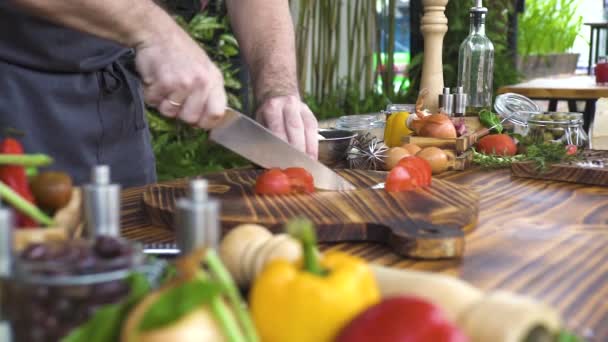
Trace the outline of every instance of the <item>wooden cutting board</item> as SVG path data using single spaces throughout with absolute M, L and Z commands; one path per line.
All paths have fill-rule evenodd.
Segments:
M 464 251 L 464 233 L 473 229 L 477 223 L 479 196 L 468 188 L 434 178 L 431 188 L 401 193 L 389 193 L 382 189 L 369 188 L 385 180 L 386 172 L 344 170 L 338 172 L 360 189 L 343 192 L 320 191 L 310 195 L 266 196 L 255 195 L 253 185 L 260 170 L 241 170 L 205 175 L 210 185 L 209 190 L 211 195 L 221 200 L 221 217 L 223 233 L 241 223 L 257 223 L 277 232 L 282 231 L 285 223 L 292 217 L 307 217 L 315 224 L 320 242 L 369 241 L 386 243 L 397 253 L 404 256 L 430 259 L 460 257 Z M 173 224 L 173 214 L 175 199 L 185 195 L 186 182 L 176 185 L 150 185 L 143 194 L 144 207 L 153 224 L 171 228 Z
M 582 160 L 570 163 L 556 164 L 549 167 L 544 171 L 539 170 L 534 162 L 521 162 L 513 163 L 511 169 L 514 176 L 520 177 L 561 181 L 593 185 L 608 186 L 608 151 L 591 150 L 583 151 L 583 156 Z

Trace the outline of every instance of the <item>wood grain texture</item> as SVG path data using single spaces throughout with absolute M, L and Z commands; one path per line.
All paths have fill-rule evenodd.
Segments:
M 511 169 L 514 176 L 520 177 L 569 182 L 594 185 L 608 186 L 608 151 L 596 151 L 588 150 L 584 152 L 582 160 L 576 162 L 552 165 L 543 171 L 539 170 L 534 162 L 523 162 L 513 163 Z
M 474 169 L 461 172 L 451 172 L 440 175 L 440 178 L 468 186 L 480 194 L 480 209 L 479 222 L 475 231 L 466 235 L 466 250 L 463 259 L 434 261 L 406 259 L 394 253 L 384 245 L 376 243 L 352 243 L 322 244 L 324 250 L 332 249 L 345 251 L 359 256 L 371 262 L 387 266 L 436 272 L 457 276 L 484 290 L 503 289 L 534 297 L 556 307 L 564 318 L 568 327 L 592 341 L 608 342 L 608 188 L 569 183 L 520 178 L 512 178 L 509 170 L 485 171 Z M 123 235 L 127 238 L 144 242 L 173 242 L 173 233 L 165 228 L 152 226 L 143 210 L 141 199 L 143 188 L 133 188 L 123 192 L 122 203 L 123 213 L 122 217 Z
M 594 76 L 583 75 L 579 76 L 568 75 L 566 76 L 560 76 L 544 78 L 540 78 L 513 85 L 504 86 L 499 88 L 498 92 L 499 94 L 512 92 L 526 96 L 530 98 L 553 99 L 565 99 L 590 100 L 602 97 L 608 97 L 608 86 L 601 86 L 596 84 Z
M 221 221 L 224 232 L 242 223 L 258 223 L 275 232 L 282 231 L 286 222 L 292 218 L 302 216 L 309 218 L 316 225 L 319 242 L 368 241 L 386 243 L 397 253 L 404 256 L 431 259 L 462 256 L 464 249 L 464 231 L 472 231 L 477 221 L 479 196 L 462 186 L 456 186 L 437 179 L 430 188 L 400 193 L 389 193 L 382 189 L 371 189 L 370 187 L 384 181 L 387 173 L 356 170 L 344 170 L 339 172 L 360 189 L 354 191 L 340 192 L 318 192 L 307 195 L 273 196 L 259 196 L 254 193 L 255 180 L 261 171 L 253 170 L 242 170 L 207 175 L 210 194 L 222 201 Z M 177 198 L 185 196 L 186 181 L 176 186 L 154 185 L 147 188 L 143 195 L 144 206 L 153 224 L 172 229 L 174 218 L 174 204 Z

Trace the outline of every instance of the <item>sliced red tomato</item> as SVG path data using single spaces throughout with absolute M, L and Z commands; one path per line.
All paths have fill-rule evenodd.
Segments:
M 412 178 L 406 167 L 401 165 L 397 165 L 390 171 L 385 182 L 385 189 L 389 192 L 398 192 L 414 190 L 415 186 L 413 183 Z
M 418 177 L 418 185 L 423 186 L 430 186 L 432 179 L 432 170 L 430 165 L 427 161 L 422 158 L 415 156 L 410 156 L 404 158 L 400 160 L 398 164 L 407 168 L 414 177 Z
M 303 168 L 295 167 L 291 167 L 293 168 L 288 168 L 283 171 L 289 179 L 293 192 L 304 193 L 311 193 L 315 191 L 313 178 L 311 174 Z
M 255 190 L 257 194 L 266 195 L 282 195 L 291 193 L 292 189 L 289 177 L 281 170 L 277 168 L 273 168 L 268 170 L 264 172 L 258 177 L 256 181 Z

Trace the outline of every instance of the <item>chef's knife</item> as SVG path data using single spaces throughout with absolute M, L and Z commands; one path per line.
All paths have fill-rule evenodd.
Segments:
M 222 120 L 210 133 L 211 140 L 229 149 L 263 168 L 278 168 L 301 167 L 310 172 L 314 179 L 315 187 L 324 190 L 355 190 L 353 185 L 323 164 L 311 158 L 276 136 L 269 130 L 254 120 L 232 109 L 227 109 Z

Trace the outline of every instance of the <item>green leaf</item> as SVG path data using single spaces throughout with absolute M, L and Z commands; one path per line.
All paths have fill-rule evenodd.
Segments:
M 127 299 L 120 303 L 107 305 L 97 310 L 92 318 L 83 325 L 72 331 L 69 335 L 62 339 L 62 342 L 112 342 L 119 341 L 122 324 L 130 311 L 150 290 L 150 285 L 144 275 L 139 273 L 133 273 L 128 280 L 130 289 L 130 293 Z
M 488 110 L 484 110 L 480 111 L 479 116 L 480 121 L 486 128 L 490 128 L 498 133 L 502 133 L 503 129 L 500 118 L 498 115 Z
M 170 289 L 160 296 L 155 303 L 151 305 L 147 312 L 145 313 L 139 326 L 139 330 L 143 332 L 160 328 L 174 322 L 185 315 L 200 307 L 209 303 L 211 299 L 220 294 L 222 288 L 218 283 L 197 278 Z
M 579 337 L 575 334 L 572 332 L 564 330 L 562 330 L 558 336 L 557 341 L 558 342 L 584 342 L 585 340 Z

